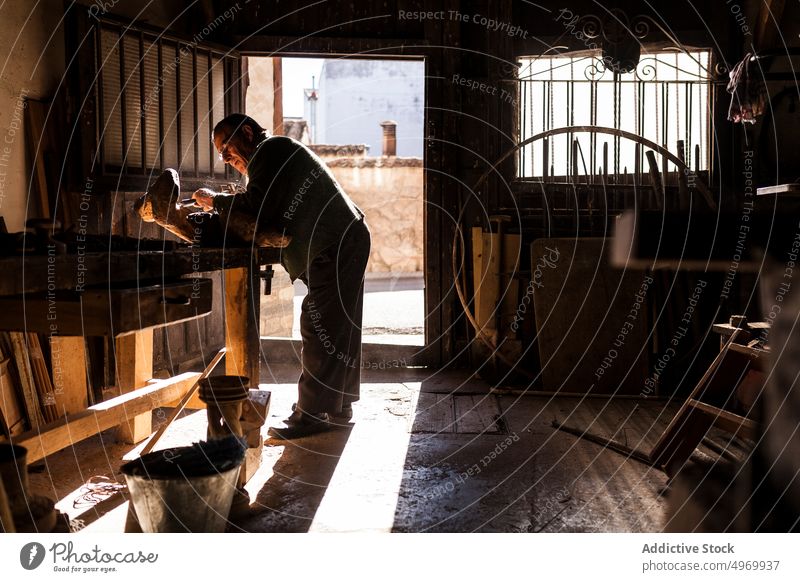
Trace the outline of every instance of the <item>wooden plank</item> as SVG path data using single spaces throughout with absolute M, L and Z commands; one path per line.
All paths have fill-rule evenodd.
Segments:
M 780 26 L 785 6 L 785 0 L 762 0 L 755 28 L 753 45 L 762 51 L 768 50 L 776 45 L 776 33 L 780 31 Z
M 259 322 L 260 286 L 257 269 L 243 268 L 229 269 L 224 272 L 225 306 L 225 342 L 227 350 L 225 360 L 226 374 L 250 377 L 251 386 L 256 386 L 260 379 L 260 368 L 259 364 L 260 348 Z
M 196 394 L 198 391 L 200 381 L 208 376 L 214 369 L 224 355 L 226 350 L 223 347 L 215 356 L 209 364 L 204 370 L 196 379 L 191 386 L 177 404 L 172 412 L 165 422 L 142 449 L 141 455 L 145 455 L 151 451 L 172 423 Z
M 475 319 L 483 333 L 492 341 L 497 341 L 497 331 L 496 318 L 498 305 L 497 304 L 500 294 L 500 283 L 498 275 L 501 268 L 500 245 L 501 235 L 494 233 L 486 233 L 479 229 L 472 228 L 474 237 L 481 231 L 480 241 L 479 266 L 478 276 L 474 283 L 476 291 L 475 309 Z M 473 265 L 477 264 L 473 251 Z M 472 247 L 475 248 L 475 240 Z
M 29 358 L 28 348 L 25 333 L 21 332 L 9 332 L 9 336 L 13 349 L 16 366 L 18 374 L 21 384 L 20 388 L 23 395 L 24 403 L 30 427 L 34 429 L 45 423 L 40 406 L 38 395 L 33 378 L 33 374 Z
M 736 340 L 742 330 L 736 329 L 732 333 L 725 346 L 716 357 L 693 389 L 688 398 L 675 415 L 652 449 L 650 455 L 656 465 L 664 465 L 667 459 L 671 456 L 670 452 L 675 448 L 677 442 L 681 439 L 680 434 L 687 422 L 687 417 L 691 411 L 689 402 L 696 399 L 706 386 L 724 360 L 731 346 Z M 700 435 L 692 450 L 696 447 L 704 435 Z
M 420 393 L 411 433 L 454 433 L 456 429 L 453 398 L 451 395 L 435 393 Z
M 89 407 L 86 344 L 83 336 L 52 336 L 50 339 L 51 367 L 53 374 L 53 380 L 55 404 L 59 417 L 79 412 Z
M 144 414 L 183 397 L 201 374 L 192 372 L 154 382 L 144 387 L 92 406 L 81 412 L 67 416 L 41 427 L 37 430 L 29 431 L 12 440 L 13 443 L 25 447 L 28 451 L 28 463 L 34 462 L 105 430 L 122 424 L 129 418 Z
M 651 183 L 655 197 L 656 205 L 658 209 L 664 209 L 664 187 L 661 175 L 659 171 L 657 162 L 653 151 L 649 150 L 645 154 L 648 161 Z
M 10 358 L 5 358 L 0 364 L 0 410 L 5 423 L 5 427 L 12 436 L 24 432 L 25 428 L 25 414 L 16 392 L 12 374 L 10 372 L 12 362 Z
M 272 135 L 284 135 L 283 128 L 283 98 L 282 75 L 282 57 L 272 57 L 273 73 L 273 104 Z M 313 135 L 312 140 L 316 141 L 317 136 Z
M 456 432 L 460 434 L 496 434 L 502 432 L 496 421 L 501 414 L 496 398 L 492 395 L 471 395 L 453 395 L 456 426 Z
M 116 351 L 115 355 L 117 384 L 121 395 L 133 391 L 146 385 L 153 375 L 153 330 L 149 329 L 118 337 L 116 341 Z M 125 418 L 118 431 L 118 438 L 124 442 L 134 444 L 146 439 L 152 433 L 152 415 L 148 412 Z
M 503 245 L 502 268 L 503 276 L 501 280 L 500 289 L 502 310 L 501 314 L 504 335 L 515 338 L 516 334 L 509 329 L 519 306 L 519 281 L 515 274 L 518 272 L 521 252 L 521 235 L 513 234 L 504 234 Z
M 726 323 L 712 324 L 712 332 L 724 335 L 730 335 L 735 330 L 744 328 L 738 328 Z M 747 329 L 758 330 L 769 330 L 771 326 L 770 322 L 748 322 Z
M 472 267 L 473 281 L 473 301 L 471 306 L 474 318 L 481 328 L 484 323 L 479 319 L 478 308 L 481 302 L 481 285 L 484 274 L 483 259 L 483 229 L 480 227 L 472 227 L 471 234 Z
M 688 402 L 689 406 L 703 413 L 710 418 L 715 426 L 735 435 L 749 439 L 754 439 L 757 434 L 758 425 L 753 421 L 729 411 L 704 403 L 691 398 Z
M 52 422 L 58 418 L 55 399 L 53 392 L 53 387 L 49 372 L 46 365 L 39 340 L 38 335 L 34 333 L 26 333 L 30 363 L 33 374 L 40 403 L 45 422 Z
M 8 499 L 2 480 L 0 480 L 0 533 L 14 533 L 15 529 L 13 520 Z
M 712 418 L 689 406 L 685 413 L 680 416 L 678 428 L 670 440 L 670 446 L 665 449 L 663 453 L 657 456 L 650 454 L 650 458 L 654 465 L 662 467 L 665 473 L 671 477 L 678 473 L 713 425 Z
M 45 162 L 44 157 L 48 146 L 45 133 L 45 112 L 46 104 L 29 98 L 26 102 L 26 136 L 33 173 L 32 182 L 36 197 L 38 209 L 35 217 L 44 218 L 50 218 L 51 214 Z
M 757 195 L 760 196 L 782 194 L 796 195 L 800 194 L 800 183 L 789 183 L 780 185 L 770 186 L 757 188 Z
M 679 196 L 678 205 L 679 209 L 683 211 L 688 209 L 689 203 L 689 196 L 688 177 L 685 171 L 679 166 L 677 167 L 679 188 Z M 686 164 L 685 143 L 683 140 L 677 140 L 677 154 L 679 159 Z
M 52 257 L 45 255 L 31 255 L 0 258 L 0 273 L 25 273 L 25 277 L 0 277 L 0 295 L 15 295 L 56 290 L 78 290 L 96 286 L 107 287 L 110 273 L 116 283 L 154 279 L 161 281 L 165 272 L 171 276 L 192 275 L 198 272 L 209 272 L 240 267 L 249 267 L 252 262 L 262 265 L 280 263 L 281 248 L 205 248 L 200 250 L 183 247 L 169 252 L 155 251 L 115 251 L 110 253 L 88 252 L 80 256 L 73 253 Z
M 225 326 L 227 351 L 225 360 L 226 374 L 246 376 L 247 367 L 247 351 L 246 344 L 247 322 L 246 304 L 247 290 L 247 273 L 245 268 L 227 269 L 224 274 L 225 304 Z
M 552 392 L 639 394 L 648 371 L 647 337 L 648 331 L 647 297 L 652 291 L 653 280 L 646 273 L 613 269 L 608 266 L 607 248 L 611 241 L 601 238 L 551 238 L 535 240 L 531 247 L 531 283 L 544 390 Z

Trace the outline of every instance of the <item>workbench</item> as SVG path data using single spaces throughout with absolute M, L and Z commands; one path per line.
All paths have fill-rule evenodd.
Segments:
M 125 285 L 135 288 L 146 282 L 160 281 L 164 283 L 198 276 L 202 273 L 222 271 L 224 284 L 225 358 L 225 374 L 248 376 L 256 386 L 260 376 L 260 346 L 259 323 L 261 278 L 271 278 L 272 265 L 280 261 L 280 248 L 200 248 L 188 246 L 166 251 L 123 251 L 17 256 L 0 258 L 0 271 L 6 275 L 0 279 L 0 297 L 30 297 L 43 292 L 79 292 L 106 288 L 110 291 Z M 119 426 L 119 437 L 129 443 L 139 443 L 152 433 L 151 410 L 173 404 L 183 397 L 199 376 L 199 372 L 189 372 L 161 380 L 153 380 L 153 325 L 143 328 L 115 337 L 118 396 L 91 406 L 74 406 L 60 419 L 14 437 L 14 443 L 28 448 L 28 462 L 35 461 L 109 428 Z M 85 344 L 82 336 L 58 336 L 51 337 L 52 347 L 70 356 L 61 373 L 61 387 L 74 402 L 86 401 Z

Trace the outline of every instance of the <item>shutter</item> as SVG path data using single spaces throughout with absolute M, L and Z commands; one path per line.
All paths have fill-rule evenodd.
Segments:
M 105 175 L 145 175 L 170 167 L 178 168 L 182 176 L 224 180 L 227 174 L 224 165 L 219 161 L 211 139 L 212 127 L 228 113 L 240 110 L 240 104 L 229 96 L 240 94 L 238 88 L 241 57 L 237 53 L 139 28 L 104 20 L 97 33 L 97 71 L 99 104 L 98 119 L 102 170 Z

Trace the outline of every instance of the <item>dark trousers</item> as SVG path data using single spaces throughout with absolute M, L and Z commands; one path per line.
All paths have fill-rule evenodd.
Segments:
M 370 251 L 370 233 L 363 220 L 351 224 L 339 243 L 324 251 L 310 263 L 308 269 L 300 278 L 308 286 L 308 294 L 303 300 L 300 319 L 302 342 L 302 371 L 298 384 L 298 409 L 311 413 L 336 413 L 360 398 L 361 336 L 364 285 L 364 275 Z

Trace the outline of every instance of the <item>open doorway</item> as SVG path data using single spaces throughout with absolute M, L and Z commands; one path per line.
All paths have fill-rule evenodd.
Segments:
M 364 212 L 372 234 L 372 249 L 366 275 L 363 326 L 363 342 L 424 346 L 424 230 L 423 193 L 424 61 L 417 60 L 338 59 L 248 57 L 249 83 L 246 110 L 256 117 L 260 108 L 270 108 L 276 130 L 306 144 L 325 161 L 345 191 Z M 300 338 L 299 321 L 300 305 L 307 291 L 302 282 L 296 281 L 292 290 L 292 327 L 265 331 L 261 334 Z M 259 88 L 259 79 L 271 79 L 271 83 L 260 83 L 267 91 Z M 287 320 L 285 306 L 283 320 Z

